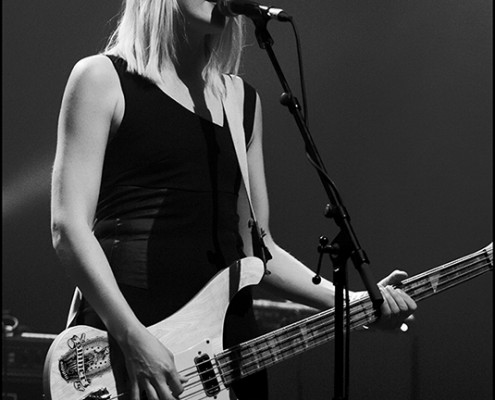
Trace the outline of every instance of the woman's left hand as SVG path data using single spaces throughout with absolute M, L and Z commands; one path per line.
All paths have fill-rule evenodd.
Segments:
M 401 289 L 393 287 L 399 284 L 408 276 L 406 272 L 397 270 L 396 270 L 378 283 L 378 285 L 384 300 L 380 310 L 381 314 L 380 318 L 373 324 L 373 327 L 386 330 L 392 330 L 400 328 L 406 319 L 412 319 L 412 314 L 417 308 L 416 302 Z

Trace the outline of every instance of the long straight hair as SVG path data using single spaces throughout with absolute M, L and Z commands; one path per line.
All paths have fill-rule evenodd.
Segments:
M 137 73 L 155 82 L 159 82 L 163 80 L 166 70 L 177 61 L 177 42 L 184 33 L 184 23 L 177 0 L 124 0 L 117 26 L 110 38 L 103 53 L 119 56 L 126 60 L 128 71 Z M 223 93 L 224 88 L 222 74 L 238 74 L 245 38 L 243 17 L 227 18 L 225 27 L 220 35 L 208 36 L 205 45 L 205 53 L 208 60 L 202 74 L 208 88 L 217 93 Z

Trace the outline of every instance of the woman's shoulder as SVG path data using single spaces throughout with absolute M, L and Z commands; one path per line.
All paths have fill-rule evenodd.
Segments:
M 256 89 L 247 81 L 241 77 L 237 75 L 231 74 L 224 74 L 224 82 L 226 86 L 227 91 L 232 90 L 238 93 L 242 93 L 245 101 L 249 99 L 255 102 L 259 102 L 259 95 Z M 231 85 L 231 88 L 228 87 Z
M 74 66 L 69 76 L 64 94 L 63 108 L 68 112 L 104 112 L 113 117 L 118 105 L 122 104 L 122 92 L 120 86 L 119 78 L 109 58 L 103 55 L 94 55 L 79 60 Z
M 227 83 L 228 81 L 232 82 L 235 86 L 243 86 L 245 90 L 250 90 L 256 92 L 257 92 L 255 88 L 247 81 L 245 79 L 238 75 L 232 74 L 223 74 L 224 79 Z
M 98 54 L 83 58 L 76 62 L 73 68 L 69 79 L 82 88 L 89 87 L 92 89 L 100 91 L 105 91 L 114 88 L 118 88 L 118 76 L 112 61 L 108 56 L 102 54 Z

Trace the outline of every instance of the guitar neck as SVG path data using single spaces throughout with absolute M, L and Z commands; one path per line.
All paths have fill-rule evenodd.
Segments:
M 336 309 L 332 308 L 244 343 L 239 344 L 216 355 L 217 365 L 226 386 L 239 379 L 297 355 L 332 340 L 335 334 L 334 315 Z M 491 244 L 482 250 L 435 268 L 403 281 L 400 287 L 417 302 L 444 291 L 472 279 L 493 269 L 493 250 Z M 378 317 L 368 296 L 350 303 L 350 329 L 356 329 L 370 323 L 374 322 Z

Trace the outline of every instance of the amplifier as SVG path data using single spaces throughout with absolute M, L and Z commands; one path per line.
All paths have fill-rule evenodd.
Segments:
M 42 399 L 42 377 L 44 361 L 49 348 L 56 335 L 24 332 L 18 335 L 12 336 L 4 336 L 2 342 L 2 400 L 31 400 Z

